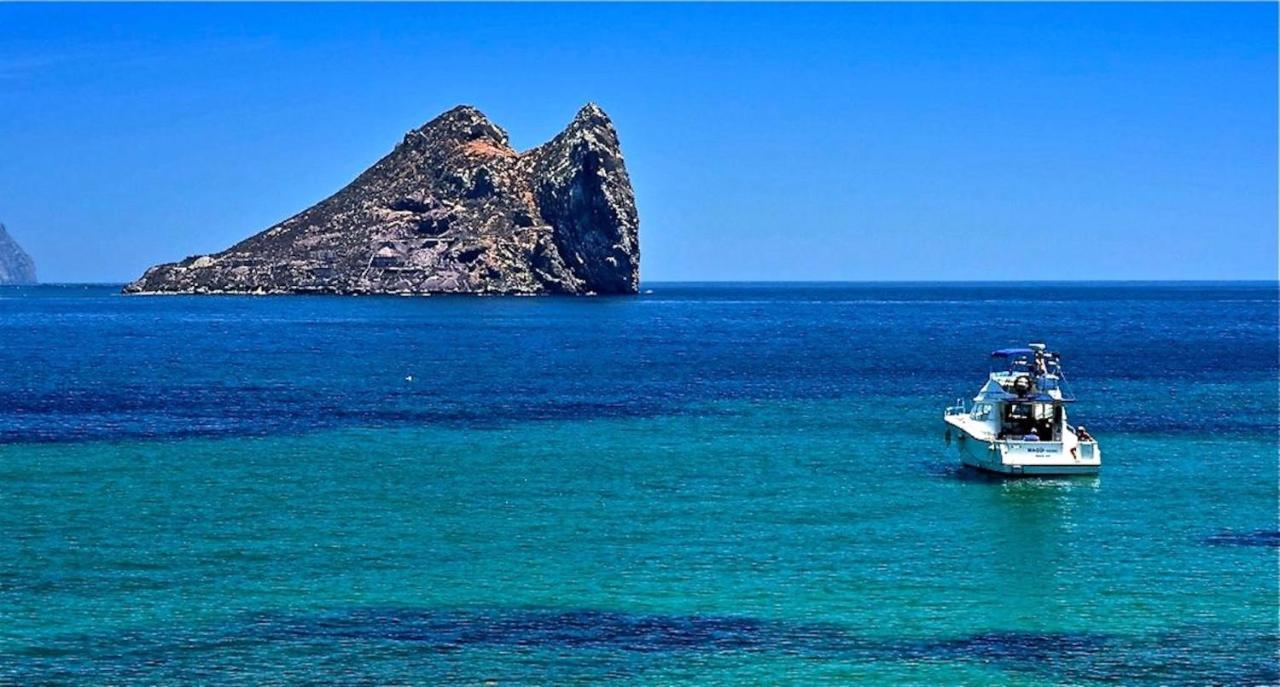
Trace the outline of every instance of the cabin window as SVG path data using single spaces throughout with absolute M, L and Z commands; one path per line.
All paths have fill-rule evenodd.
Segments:
M 985 403 L 975 404 L 971 412 L 971 417 L 976 420 L 985 420 L 989 418 L 992 408 L 991 404 Z
M 1059 440 L 1059 426 L 1060 412 L 1054 403 L 1019 403 L 1006 406 L 1001 428 L 1000 436 L 1007 437 L 1024 438 L 1033 434 L 1042 441 Z

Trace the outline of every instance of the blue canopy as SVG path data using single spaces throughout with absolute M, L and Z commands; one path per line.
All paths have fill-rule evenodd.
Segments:
M 1028 348 L 1006 348 L 993 351 L 991 355 L 992 358 L 1010 358 L 1020 356 L 1029 356 L 1033 354 L 1032 350 Z

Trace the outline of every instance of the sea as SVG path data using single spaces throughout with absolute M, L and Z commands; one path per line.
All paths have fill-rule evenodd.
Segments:
M 1276 282 L 1178 283 L 1032 283 L 646 284 L 635 298 L 119 296 L 119 284 L 0 288 L 0 685 L 1270 685 L 1280 683 L 1278 626 L 1278 291 Z M 997 479 L 962 469 L 944 441 L 943 408 L 978 391 L 994 350 L 1033 341 L 1059 351 L 1077 401 L 1069 412 L 1099 440 L 1105 462 L 1098 477 Z

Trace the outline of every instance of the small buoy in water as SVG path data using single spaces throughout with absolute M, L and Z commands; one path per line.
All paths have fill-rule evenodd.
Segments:
M 409 375 L 404 378 L 404 381 L 409 382 L 410 382 L 414 381 L 414 377 L 411 375 Z

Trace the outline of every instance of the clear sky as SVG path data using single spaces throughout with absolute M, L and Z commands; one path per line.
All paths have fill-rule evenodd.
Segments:
M 35 258 L 43 281 L 126 281 L 154 263 L 222 249 L 331 194 L 392 148 L 405 132 L 457 103 L 474 104 L 507 130 L 518 149 L 534 146 L 561 129 L 585 101 L 598 101 L 619 129 L 641 216 L 642 278 L 646 280 L 1273 279 L 1277 276 L 1277 10 L 1275 4 L 705 5 L 17 5 L 0 3 L 0 219 Z

